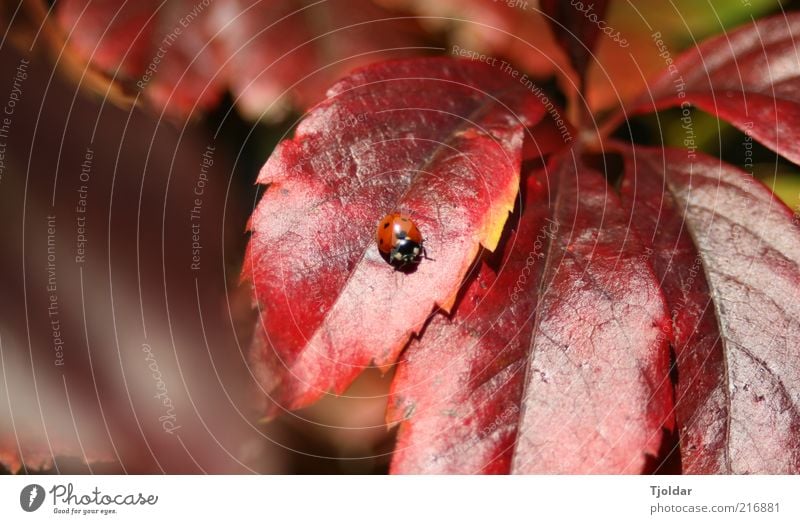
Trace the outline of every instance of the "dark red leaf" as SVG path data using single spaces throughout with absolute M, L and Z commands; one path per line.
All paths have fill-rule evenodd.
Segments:
M 118 0 L 101 0 L 88 3 L 65 0 L 57 2 L 55 13 L 59 26 L 66 35 L 69 51 L 75 52 L 93 67 L 119 82 L 127 84 L 130 90 L 157 102 L 163 108 L 173 114 L 186 114 L 197 108 L 206 108 L 217 102 L 224 87 L 223 77 L 219 75 L 221 60 L 216 53 L 209 20 L 218 3 L 205 4 L 190 0 L 164 2 L 160 0 L 140 0 L 136 2 L 126 2 Z
M 521 404 L 522 411 L 512 473 L 642 472 L 647 454 L 654 455 L 660 446 L 663 426 L 671 427 L 671 390 L 668 377 L 669 359 L 664 331 L 668 323 L 664 301 L 649 264 L 642 259 L 642 246 L 630 232 L 617 198 L 599 174 L 579 164 L 573 156 L 565 156 L 555 168 L 553 220 L 559 227 L 547 254 L 525 392 Z
M 640 472 L 645 468 L 647 455 L 655 455 L 662 441 L 662 427 L 672 428 L 667 334 L 669 321 L 658 284 L 635 236 L 631 236 L 619 201 L 601 176 L 569 155 L 551 161 L 552 175 L 531 181 L 519 233 L 512 236 L 498 274 L 484 264 L 477 279 L 472 282 L 451 322 L 441 316 L 433 319 L 421 339 L 410 346 L 393 385 L 393 405 L 389 421 L 403 420 L 393 471 L 400 473 L 430 472 L 601 473 Z
M 391 364 L 412 334 L 418 332 L 435 306 L 448 311 L 455 300 L 459 285 L 481 246 L 494 250 L 518 191 L 523 125 L 534 125 L 545 113 L 538 101 L 520 84 L 482 64 L 448 59 L 422 59 L 384 63 L 357 71 L 330 89 L 328 99 L 312 110 L 298 128 L 294 138 L 279 144 L 260 174 L 259 183 L 270 185 L 251 219 L 252 234 L 243 275 L 253 282 L 260 311 L 263 342 L 253 347 L 253 360 L 263 388 L 278 403 L 294 409 L 310 403 L 329 390 L 340 392 L 372 361 L 382 368 Z M 374 231 L 382 216 L 397 210 L 413 217 L 422 232 L 431 260 L 423 260 L 414 272 L 395 272 L 379 254 Z
M 560 120 L 560 114 L 553 113 L 551 116 L 559 118 L 559 120 L 552 118 L 545 118 L 533 128 L 528 130 L 524 141 L 523 152 L 523 161 L 547 158 L 551 155 L 566 149 L 578 133 L 577 129 L 565 120 Z
M 686 108 L 691 104 L 725 119 L 778 153 L 800 164 L 800 128 L 796 125 L 800 118 L 800 56 L 795 45 L 800 36 L 800 13 L 791 13 L 757 21 L 725 34 L 706 41 L 682 55 L 650 85 L 650 90 L 631 106 L 636 114 L 672 106 Z M 684 122 L 687 148 L 695 148 L 691 118 L 687 116 Z
M 378 6 L 369 0 L 329 0 L 311 3 L 300 0 L 273 2 L 258 0 L 232 0 L 205 3 L 194 0 L 141 0 L 133 2 L 102 0 L 89 3 L 61 0 L 56 5 L 56 15 L 70 48 L 93 66 L 138 92 L 172 114 L 183 115 L 213 106 L 227 88 L 233 92 L 239 107 L 248 117 L 281 116 L 291 107 L 305 108 L 322 99 L 325 87 L 354 67 L 419 50 L 424 44 L 421 31 L 415 22 Z
M 593 0 L 587 3 L 563 0 L 540 0 L 539 4 L 541 9 L 548 17 L 549 24 L 555 35 L 558 42 L 568 55 L 573 66 L 581 79 L 585 78 L 586 71 L 591 60 L 594 48 L 601 29 L 601 24 L 606 24 L 605 15 L 609 0 Z
M 258 0 L 237 0 L 228 5 L 220 3 L 216 18 L 223 58 L 227 59 L 229 81 L 241 111 L 255 118 L 266 113 L 276 113 L 288 105 L 305 109 L 322 100 L 328 87 L 346 73 L 358 67 L 386 59 L 418 54 L 425 49 L 422 32 L 415 22 L 399 13 L 384 9 L 371 0 L 330 0 L 312 3 L 296 0 L 269 2 Z
M 538 79 L 545 79 L 560 71 L 558 65 L 568 59 L 553 36 L 545 17 L 538 7 L 538 2 L 528 2 L 523 5 L 491 0 L 438 0 L 434 2 L 423 0 L 380 0 L 381 4 L 411 12 L 420 18 L 424 26 L 440 31 L 447 31 L 448 40 L 460 48 L 504 59 Z M 458 50 L 451 48 L 451 52 Z
M 151 58 L 151 42 L 155 37 L 158 18 L 158 8 L 161 3 L 155 0 L 134 2 L 120 2 L 112 0 L 98 1 L 90 3 L 66 0 L 58 3 L 57 17 L 68 36 L 70 42 L 79 53 L 90 58 L 100 68 L 114 74 L 133 77 L 139 75 L 147 66 Z
M 798 473 L 800 469 L 800 416 L 798 408 L 800 345 L 800 231 L 797 218 L 763 185 L 744 172 L 703 154 L 690 159 L 687 150 L 639 148 L 634 150 L 623 148 L 627 165 L 622 197 L 631 211 L 631 225 L 652 245 L 651 258 L 671 309 L 674 327 L 672 343 L 677 354 L 676 417 L 680 433 L 682 465 L 685 473 Z
M 502 261 L 498 268 L 485 261 L 461 298 L 454 317 L 437 314 L 426 328 L 422 339 L 414 341 L 404 354 L 393 381 L 387 421 L 393 423 L 402 422 L 393 456 L 392 471 L 398 473 L 509 473 L 520 413 L 519 402 L 522 394 L 544 252 L 551 228 L 547 181 L 544 171 L 528 175 L 523 215 L 511 238 L 505 240 Z

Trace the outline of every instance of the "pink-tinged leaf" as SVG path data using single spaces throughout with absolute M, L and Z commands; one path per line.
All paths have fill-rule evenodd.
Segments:
M 236 93 L 238 106 L 246 115 L 257 117 L 268 111 L 274 113 L 288 106 L 307 108 L 324 99 L 326 88 L 347 72 L 377 61 L 420 53 L 425 50 L 423 34 L 416 22 L 399 12 L 384 9 L 371 0 L 330 0 L 314 3 L 302 1 L 265 2 L 260 0 L 237 0 L 220 5 L 215 14 L 223 54 L 226 58 L 231 89 Z
M 66 0 L 58 2 L 55 14 L 58 22 L 68 36 L 68 41 L 75 51 L 91 59 L 97 67 L 110 73 L 132 78 L 141 74 L 145 69 L 152 58 L 151 43 L 156 37 L 160 2 L 156 0 L 141 0 L 137 2 L 122 2 L 115 0 L 99 0 L 89 3 Z
M 404 354 L 393 381 L 387 419 L 389 423 L 401 423 L 392 463 L 392 473 L 509 473 L 520 412 L 519 403 L 522 393 L 544 251 L 549 235 L 553 234 L 554 223 L 549 222 L 550 212 L 546 176 L 541 172 L 528 175 L 522 216 L 510 238 L 504 239 L 504 250 L 494 255 L 494 262 L 485 259 L 462 297 L 452 318 L 440 313 L 431 320 L 421 339 L 413 341 Z
M 721 453 L 724 447 L 726 400 L 726 386 L 722 347 L 714 310 L 701 260 L 686 226 L 684 212 L 666 191 L 662 174 L 665 165 L 653 161 L 668 161 L 658 151 L 645 152 L 637 147 L 635 159 L 631 150 L 623 148 L 627 175 L 623 180 L 621 190 L 623 203 L 630 213 L 631 227 L 648 246 L 648 257 L 659 279 L 671 312 L 673 324 L 671 342 L 675 352 L 679 371 L 675 385 L 676 423 L 681 433 L 681 465 L 684 473 L 715 473 L 723 470 L 724 457 Z
M 534 335 L 530 351 L 525 390 L 521 404 L 521 417 L 512 467 L 513 473 L 633 473 L 645 470 L 648 455 L 656 455 L 662 440 L 662 428 L 673 426 L 668 344 L 669 318 L 659 286 L 638 239 L 630 231 L 618 199 L 600 174 L 580 164 L 571 154 L 553 162 L 553 220 L 558 227 L 547 253 Z
M 440 315 L 433 318 L 421 339 L 412 343 L 396 372 L 388 421 L 401 423 L 393 473 L 628 473 L 646 470 L 649 456 L 658 454 L 663 430 L 673 428 L 668 342 L 669 317 L 657 283 L 636 236 L 630 234 L 618 200 L 601 176 L 567 154 L 550 162 L 551 174 L 532 175 L 527 187 L 526 205 L 516 232 L 507 239 L 504 257 L 497 270 L 485 263 L 467 289 L 452 320 Z
M 577 129 L 565 120 L 560 120 L 561 116 L 554 113 L 550 115 L 555 118 L 546 118 L 526 133 L 523 148 L 523 161 L 526 162 L 530 160 L 540 159 L 544 159 L 554 154 L 567 148 L 578 134 Z
M 545 79 L 560 71 L 560 66 L 567 58 L 549 28 L 546 18 L 537 7 L 536 2 L 529 2 L 523 6 L 490 0 L 438 0 L 434 2 L 427 0 L 379 0 L 380 3 L 394 8 L 410 11 L 420 18 L 421 24 L 440 33 L 445 32 L 453 46 L 448 51 L 456 55 L 462 50 L 473 51 L 506 60 L 538 79 Z
M 324 89 L 352 68 L 384 59 L 419 53 L 426 48 L 423 33 L 414 20 L 376 5 L 370 0 L 328 0 L 310 3 L 300 0 L 273 2 L 261 0 L 230 0 L 205 3 L 194 0 L 141 0 L 134 2 L 119 0 L 98 0 L 90 3 L 60 0 L 55 9 L 58 26 L 66 38 L 68 51 L 76 54 L 95 69 L 124 84 L 170 114 L 183 115 L 212 107 L 227 88 L 233 92 L 239 109 L 248 117 L 281 117 L 291 107 L 306 108 L 324 98 Z
M 194 0 L 177 0 L 166 2 L 159 0 L 141 0 L 134 2 L 115 0 L 102 0 L 89 3 L 64 0 L 58 2 L 55 11 L 57 21 L 67 39 L 66 51 L 76 53 L 95 69 L 122 83 L 145 99 L 151 100 L 160 108 L 173 115 L 183 115 L 213 106 L 221 98 L 225 78 L 220 71 L 222 58 L 217 52 L 218 41 L 214 39 L 209 22 L 213 11 L 225 3 L 199 3 Z
M 800 129 L 796 124 L 800 119 L 800 54 L 797 49 L 797 42 L 800 37 L 800 12 L 763 19 L 707 41 L 683 54 L 650 85 L 649 91 L 631 106 L 636 114 L 672 106 L 686 107 L 691 104 L 727 120 L 771 149 L 795 162 L 800 163 Z M 686 120 L 687 147 L 693 147 L 691 121 Z
M 270 185 L 251 219 L 252 234 L 242 275 L 252 282 L 261 317 L 252 359 L 262 386 L 273 402 L 292 409 L 307 405 L 329 390 L 340 393 L 371 361 L 382 367 L 390 366 L 411 335 L 419 331 L 434 307 L 450 310 L 460 284 L 481 246 L 494 250 L 518 192 L 523 127 L 536 124 L 545 112 L 538 101 L 518 83 L 483 64 L 447 59 L 419 59 L 384 63 L 359 70 L 330 89 L 328 99 L 313 109 L 297 129 L 294 139 L 281 142 L 263 168 L 258 182 Z M 408 215 L 419 225 L 430 260 L 423 260 L 413 272 L 396 272 L 378 253 L 375 237 L 376 225 L 385 214 L 397 211 Z
M 677 355 L 676 417 L 680 433 L 682 465 L 685 473 L 800 473 L 800 371 L 800 230 L 797 219 L 768 189 L 749 175 L 717 159 L 698 154 L 691 159 L 685 150 L 624 147 L 626 174 L 622 194 L 631 212 L 631 223 L 652 246 L 651 258 L 672 311 L 675 350 Z
M 589 3 L 560 0 L 539 0 L 540 7 L 547 16 L 549 24 L 558 42 L 568 55 L 572 64 L 580 78 L 584 78 L 589 64 L 592 60 L 592 54 L 600 32 L 600 26 L 598 22 L 605 22 L 605 14 L 609 0 L 595 0 Z

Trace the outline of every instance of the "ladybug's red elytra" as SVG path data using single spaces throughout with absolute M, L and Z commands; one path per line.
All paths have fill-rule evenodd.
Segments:
M 378 224 L 376 239 L 377 239 L 379 251 L 387 255 L 390 263 L 402 267 L 408 264 L 415 264 L 419 262 L 420 256 L 424 255 L 423 238 L 417 226 L 408 216 L 397 213 L 389 213 Z

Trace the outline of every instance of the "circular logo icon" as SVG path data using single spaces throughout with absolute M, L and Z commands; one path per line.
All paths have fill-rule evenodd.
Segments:
M 20 494 L 20 504 L 23 510 L 27 512 L 33 512 L 40 508 L 45 498 L 45 491 L 43 487 L 37 484 L 30 484 L 23 488 Z

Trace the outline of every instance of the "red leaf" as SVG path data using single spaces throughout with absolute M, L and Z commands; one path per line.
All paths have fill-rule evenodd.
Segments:
M 116 81 L 128 84 L 130 89 L 156 102 L 160 107 L 173 114 L 187 114 L 199 107 L 206 108 L 216 104 L 224 89 L 223 77 L 218 75 L 221 61 L 214 47 L 219 44 L 212 39 L 213 34 L 209 29 L 208 20 L 217 3 L 207 5 L 191 0 L 164 2 L 157 0 L 141 0 L 137 2 L 124 2 L 117 0 L 103 0 L 89 3 L 64 0 L 57 3 L 56 18 L 66 36 L 69 48 L 95 67 Z
M 631 222 L 643 238 L 652 243 L 652 260 L 673 314 L 673 342 L 677 355 L 676 417 L 681 436 L 682 469 L 687 473 L 800 473 L 800 416 L 798 412 L 800 341 L 800 233 L 795 216 L 763 185 L 745 173 L 714 158 L 699 155 L 692 161 L 685 150 L 639 148 L 624 150 L 627 165 L 622 197 L 631 210 Z
M 561 0 L 540 0 L 539 4 L 544 13 L 549 17 L 548 22 L 555 35 L 558 42 L 568 55 L 573 66 L 581 79 L 585 78 L 587 69 L 600 32 L 600 22 L 604 22 L 608 0 L 595 0 L 589 3 Z
M 411 335 L 417 333 L 435 305 L 449 311 L 462 280 L 481 245 L 494 250 L 518 191 L 523 126 L 537 123 L 544 110 L 523 86 L 483 64 L 444 59 L 420 59 L 379 64 L 356 72 L 329 90 L 329 98 L 311 111 L 298 128 L 294 139 L 280 143 L 262 170 L 258 182 L 270 185 L 251 219 L 252 236 L 243 274 L 254 283 L 265 341 L 254 346 L 253 359 L 263 387 L 277 402 L 293 409 L 311 403 L 328 390 L 341 392 L 371 360 L 381 367 L 390 366 Z M 412 216 L 422 232 L 431 260 L 424 260 L 413 273 L 394 272 L 379 254 L 374 238 L 376 225 L 382 216 L 396 210 Z
M 567 156 L 557 167 L 553 219 L 559 230 L 548 250 L 530 363 L 512 472 L 522 473 L 591 472 L 638 472 L 645 466 L 645 453 L 654 454 L 660 445 L 662 426 L 672 424 L 668 417 L 671 407 L 666 339 L 661 332 L 666 321 L 663 299 L 649 264 L 641 260 L 642 248 L 630 234 L 617 200 L 601 176 Z
M 240 108 L 247 116 L 258 117 L 266 111 L 274 113 L 287 104 L 306 109 L 324 98 L 326 88 L 350 70 L 378 61 L 420 52 L 424 42 L 421 30 L 415 22 L 399 13 L 383 9 L 370 0 L 328 0 L 311 4 L 301 1 L 266 2 L 259 0 L 238 0 L 229 5 L 220 3 L 216 18 L 224 57 L 229 60 L 229 81 Z
M 437 316 L 427 328 L 422 339 L 413 343 L 395 378 L 391 422 L 407 416 L 402 425 L 393 470 L 399 473 L 432 472 L 600 473 L 639 472 L 645 468 L 647 455 L 655 455 L 661 442 L 662 426 L 672 427 L 667 337 L 661 331 L 670 326 L 663 299 L 649 264 L 643 260 L 643 249 L 629 233 L 619 202 L 599 174 L 582 165 L 572 156 L 560 157 L 551 164 L 549 199 L 537 180 L 531 181 L 519 234 L 513 236 L 498 275 L 485 265 L 472 283 L 451 322 Z
M 97 67 L 110 73 L 133 77 L 140 75 L 152 57 L 150 43 L 155 37 L 160 2 L 155 0 L 134 2 L 121 2 L 114 0 L 98 0 L 91 3 L 64 0 L 59 2 L 56 14 L 58 21 L 68 35 L 69 41 L 79 53 L 90 58 Z
M 578 133 L 575 127 L 571 125 L 568 121 L 560 120 L 560 115 L 556 110 L 551 114 L 552 118 L 545 118 L 533 128 L 528 130 L 524 141 L 523 150 L 523 161 L 533 160 L 546 158 L 567 148 L 568 144 L 570 144 Z
M 679 105 L 684 108 L 691 104 L 725 119 L 778 153 L 800 164 L 800 136 L 796 122 L 800 121 L 800 56 L 797 52 L 796 42 L 800 35 L 800 13 L 792 13 L 764 19 L 704 42 L 684 54 L 651 84 L 649 92 L 632 105 L 633 111 L 639 113 Z M 687 147 L 694 148 L 691 125 L 690 119 L 686 123 Z
M 523 391 L 526 359 L 528 354 L 545 242 L 552 231 L 546 177 L 543 172 L 528 175 L 524 211 L 513 235 L 506 240 L 499 269 L 486 261 L 482 262 L 478 273 L 464 292 L 453 318 L 438 313 L 426 327 L 423 338 L 413 342 L 404 354 L 393 381 L 387 421 L 393 423 L 402 422 L 393 456 L 392 471 L 396 473 L 505 473 L 509 472 L 519 415 L 519 402 Z
M 214 106 L 225 89 L 231 89 L 241 110 L 249 117 L 280 116 L 292 105 L 304 108 L 324 98 L 324 88 L 353 67 L 419 50 L 423 35 L 415 22 L 379 7 L 369 0 L 328 0 L 309 4 L 300 0 L 269 2 L 261 0 L 233 0 L 205 3 L 194 0 L 125 2 L 121 0 L 103 0 L 89 3 L 64 0 L 57 3 L 57 19 L 72 49 L 95 67 L 140 91 L 160 108 L 179 115 Z
M 548 78 L 562 69 L 558 65 L 567 59 L 548 27 L 546 18 L 538 8 L 538 2 L 529 2 L 521 6 L 492 0 L 438 0 L 434 2 L 427 0 L 379 0 L 383 4 L 413 12 L 425 26 L 447 34 L 448 41 L 455 45 L 448 52 L 457 52 L 456 47 L 505 59 L 539 80 Z

